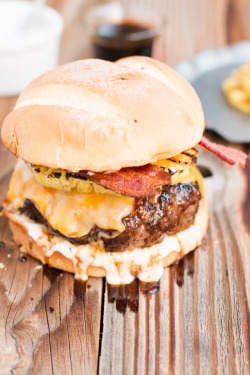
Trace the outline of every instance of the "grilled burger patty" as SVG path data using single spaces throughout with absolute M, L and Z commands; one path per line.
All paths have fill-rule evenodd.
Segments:
M 162 241 L 165 235 L 171 235 L 184 230 L 191 226 L 196 215 L 201 197 L 198 184 L 193 183 L 170 185 L 164 186 L 158 189 L 158 193 L 154 197 L 140 198 L 136 198 L 134 208 L 130 215 L 122 220 L 126 230 L 121 233 L 114 230 L 105 230 L 95 226 L 91 230 L 87 235 L 79 238 L 73 238 L 65 236 L 58 231 L 53 229 L 37 209 L 31 200 L 25 200 L 24 207 L 20 208 L 20 212 L 25 214 L 31 219 L 47 226 L 50 233 L 61 237 L 76 245 L 80 245 L 99 242 L 103 246 L 104 250 L 110 252 L 130 250 L 151 246 Z

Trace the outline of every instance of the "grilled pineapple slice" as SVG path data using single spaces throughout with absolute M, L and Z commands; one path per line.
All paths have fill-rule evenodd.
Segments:
M 59 169 L 50 169 L 42 166 L 32 165 L 30 166 L 34 174 L 36 181 L 46 187 L 64 191 L 66 193 L 76 189 L 78 193 L 90 193 L 94 191 L 101 194 L 113 194 L 118 195 L 114 191 L 108 190 L 85 178 L 78 175 L 78 174 Z M 197 155 L 197 150 L 193 148 L 169 159 L 160 160 L 153 164 L 158 165 L 171 174 L 172 184 L 176 184 L 180 182 L 186 182 L 196 181 L 198 177 L 196 178 L 192 168 L 188 168 L 195 163 Z M 194 164 L 193 167 L 197 170 Z
M 203 183 L 203 178 L 196 166 L 195 163 L 197 159 L 197 151 L 195 147 L 191 149 L 187 150 L 180 154 L 173 157 L 169 159 L 160 160 L 155 163 L 163 168 L 171 174 L 171 183 L 172 185 L 180 183 L 198 182 L 200 190 L 202 193 L 204 188 Z
M 31 168 L 34 174 L 36 181 L 42 185 L 51 188 L 63 191 L 67 193 L 75 189 L 76 189 L 78 193 L 90 193 L 94 190 L 96 193 L 105 194 L 117 194 L 110 190 L 105 189 L 91 181 L 90 181 L 85 178 L 73 173 L 70 173 L 64 170 L 56 169 L 58 170 L 53 170 L 45 167 L 32 165 Z

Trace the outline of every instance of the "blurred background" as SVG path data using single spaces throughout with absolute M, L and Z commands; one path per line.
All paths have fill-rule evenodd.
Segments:
M 228 44 L 235 43 L 244 40 L 250 40 L 250 0 L 126 0 L 126 6 L 133 6 L 133 4 L 148 6 L 150 4 L 158 11 L 159 17 L 165 16 L 166 22 L 166 26 L 160 38 L 156 39 L 153 51 L 153 56 L 173 66 L 182 60 L 190 57 L 198 52 L 209 48 L 218 47 Z M 83 16 L 88 6 L 92 6 L 106 2 L 92 0 L 88 1 L 84 0 L 48 0 L 47 4 L 57 10 L 63 16 L 65 24 L 65 28 L 63 32 L 60 59 L 61 63 L 67 62 L 73 60 L 92 56 L 91 44 L 82 23 Z
M 40 74 L 58 65 L 80 59 L 96 57 L 114 61 L 119 58 L 129 55 L 149 55 L 174 67 L 193 85 L 201 99 L 208 124 L 207 128 L 217 131 L 225 140 L 232 142 L 250 142 L 250 63 L 243 69 L 235 84 L 235 76 L 226 83 L 227 92 L 222 94 L 223 81 L 234 71 L 250 60 L 250 0 L 42 0 L 0 0 L 0 97 L 16 97 L 26 85 Z M 14 100 L 7 101 L 6 111 L 13 106 Z M 232 95 L 232 99 L 225 98 L 227 93 Z
M 125 18 L 137 20 L 142 25 L 151 29 L 151 35 L 140 33 L 139 38 L 146 39 L 152 37 L 151 41 L 154 39 L 152 56 L 173 66 L 183 60 L 191 57 L 199 51 L 234 43 L 245 40 L 250 40 L 250 0 L 244 0 L 122 0 L 115 3 L 122 5 Z M 61 15 L 64 23 L 59 54 L 59 60 L 50 64 L 63 63 L 84 58 L 93 57 L 97 52 L 93 43 L 96 39 L 93 34 L 97 24 L 112 22 L 118 17 L 122 17 L 109 5 L 115 1 L 95 0 L 34 0 L 29 2 L 37 5 L 38 11 L 27 10 L 26 15 L 19 11 L 12 11 L 5 15 L 4 3 L 17 3 L 19 0 L 0 0 L 0 24 L 2 39 L 0 36 L 0 74 L 5 75 L 1 66 L 1 60 L 7 45 L 9 49 L 9 39 L 18 34 L 18 49 L 21 49 L 22 39 L 34 34 L 34 25 L 39 22 L 39 17 L 45 4 L 54 9 Z M 113 31 L 106 29 L 101 31 L 106 39 L 111 36 L 107 34 Z M 15 21 L 14 23 L 11 14 L 15 14 Z M 135 32 L 132 38 L 139 37 Z M 93 11 L 97 7 L 102 10 Z M 50 30 L 51 36 L 54 32 Z

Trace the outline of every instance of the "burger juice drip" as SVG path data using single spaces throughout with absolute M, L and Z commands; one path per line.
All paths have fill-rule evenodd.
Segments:
M 140 292 L 145 296 L 154 294 L 158 292 L 160 287 L 160 281 L 153 282 L 149 283 L 140 281 L 136 278 L 133 282 L 129 284 L 117 285 L 112 285 L 107 283 L 108 299 L 108 303 L 116 303 L 116 310 L 124 314 L 126 312 L 127 306 L 131 312 L 137 312 L 139 307 L 139 298 Z
M 117 311 L 124 314 L 128 307 L 131 312 L 137 312 L 139 308 L 139 304 L 140 294 L 149 297 L 154 294 L 158 293 L 160 289 L 160 280 L 153 282 L 145 282 L 141 281 L 136 278 L 131 284 L 114 285 L 107 283 L 108 301 L 110 303 L 115 303 Z M 172 265 L 171 267 L 173 270 L 173 277 L 177 286 L 182 287 L 184 283 L 185 271 L 188 276 L 192 277 L 194 273 L 194 252 L 191 252 Z

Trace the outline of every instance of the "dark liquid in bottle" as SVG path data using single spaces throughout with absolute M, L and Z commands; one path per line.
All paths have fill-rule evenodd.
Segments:
M 130 21 L 123 21 L 122 23 L 116 24 L 104 24 L 99 26 L 96 31 L 96 36 L 94 40 L 94 49 L 95 57 L 98 58 L 112 61 L 129 56 L 138 55 L 151 56 L 152 52 L 152 46 L 154 37 L 153 32 L 153 26 L 140 24 Z

